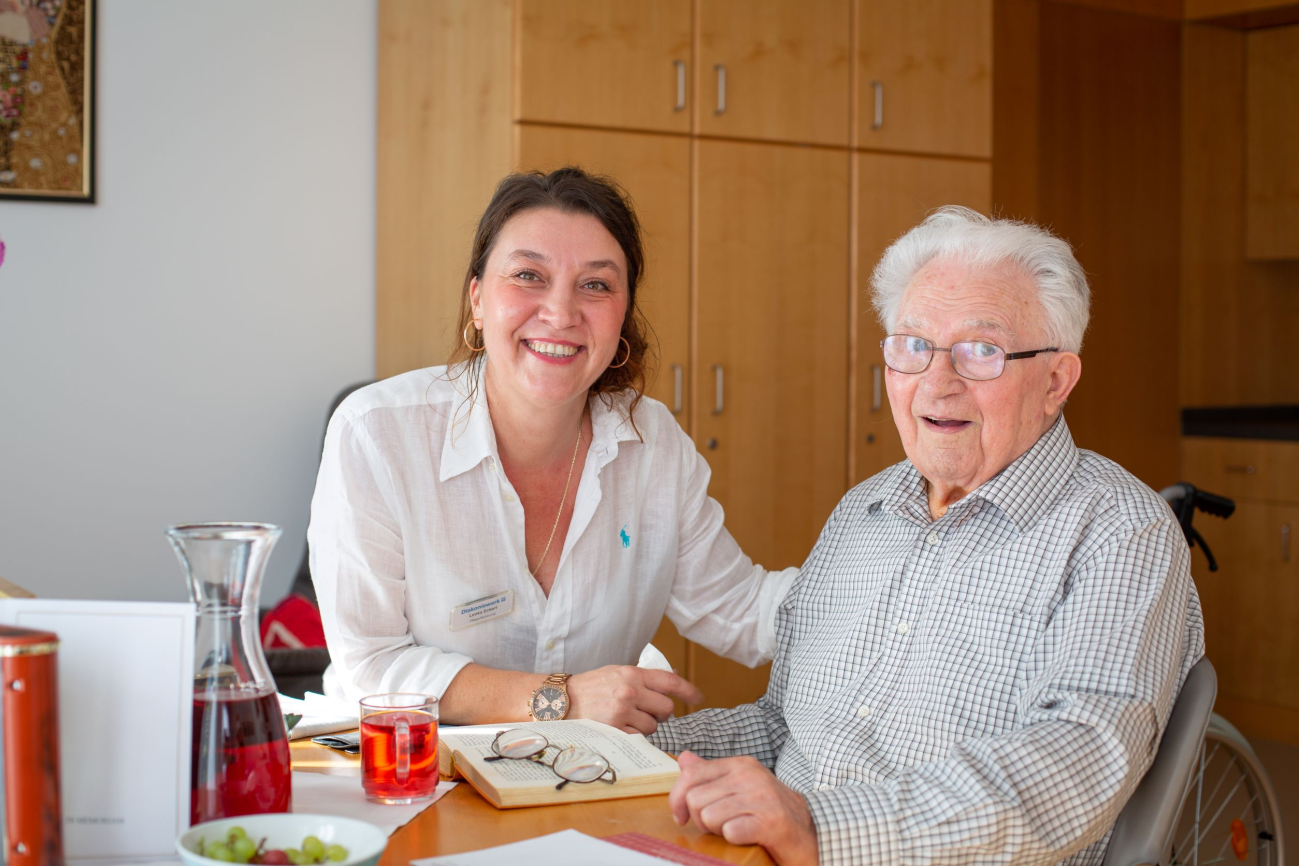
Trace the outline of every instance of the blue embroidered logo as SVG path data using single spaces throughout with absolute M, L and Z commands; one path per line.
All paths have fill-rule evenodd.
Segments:
M 632 540 L 626 530 L 626 525 L 624 525 L 619 533 L 623 549 L 624 548 L 629 548 Z

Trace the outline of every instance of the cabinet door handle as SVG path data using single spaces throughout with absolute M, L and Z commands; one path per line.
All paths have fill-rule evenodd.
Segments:
M 715 404 L 711 414 L 715 415 L 720 415 L 724 410 L 724 371 L 722 365 L 715 364 L 711 366 L 715 376 Z
M 683 409 L 683 366 L 679 364 L 672 364 L 671 368 L 673 376 L 674 388 L 674 396 L 672 412 L 675 415 L 680 414 Z
M 715 115 L 720 115 L 724 113 L 726 109 L 726 68 L 724 64 L 716 64 L 714 68 L 717 74 L 717 106 L 715 110 Z
M 882 128 L 884 120 L 883 110 L 883 85 L 881 81 L 872 81 L 871 85 L 873 92 L 874 102 L 873 119 L 871 128 L 877 130 Z
M 1291 528 L 1290 524 L 1283 524 L 1281 527 L 1281 561 L 1284 563 L 1289 563 L 1291 558 L 1290 549 Z
M 880 411 L 882 407 L 882 366 L 877 364 L 872 364 L 870 368 L 872 380 L 872 397 L 870 407 L 870 412 L 874 413 Z
M 686 66 L 684 61 L 680 60 L 674 60 L 673 64 L 675 68 L 676 76 L 676 102 L 674 107 L 674 111 L 681 111 L 685 109 L 686 105 Z
M 1257 471 L 1255 465 L 1229 465 L 1224 468 L 1226 472 L 1235 474 L 1254 475 Z

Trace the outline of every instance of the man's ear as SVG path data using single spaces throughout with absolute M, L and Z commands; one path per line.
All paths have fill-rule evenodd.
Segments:
M 1081 359 L 1078 354 L 1071 352 L 1059 352 L 1052 355 L 1045 406 L 1047 416 L 1053 416 L 1059 412 L 1081 377 Z

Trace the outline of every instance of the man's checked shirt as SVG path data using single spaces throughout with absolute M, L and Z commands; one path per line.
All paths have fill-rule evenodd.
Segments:
M 664 724 L 651 739 L 669 752 L 690 749 L 707 758 L 752 754 L 806 798 L 815 821 L 822 864 L 1101 862 L 1112 823 L 1151 762 L 1177 690 L 1203 651 L 1202 617 L 1179 524 L 1160 497 L 1110 460 L 1076 448 L 1062 417 L 1030 450 L 935 521 L 929 516 L 924 480 L 907 460 L 852 489 L 836 508 L 777 615 L 777 652 L 768 691 L 758 702 L 729 710 L 706 710 Z

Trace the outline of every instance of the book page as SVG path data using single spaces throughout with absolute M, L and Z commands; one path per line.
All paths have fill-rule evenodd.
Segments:
M 545 754 L 548 762 L 562 749 L 571 745 L 581 745 L 598 752 L 606 758 L 621 780 L 677 772 L 676 761 L 652 745 L 641 735 L 624 734 L 609 726 L 587 720 L 565 720 L 554 722 L 540 722 L 511 726 L 502 725 L 484 732 L 447 733 L 442 740 L 443 744 L 473 762 L 489 783 L 498 787 L 533 787 L 538 785 L 557 784 L 561 779 L 545 764 L 529 760 L 482 760 L 494 756 L 491 745 L 498 731 L 518 727 L 539 732 L 552 744 Z

